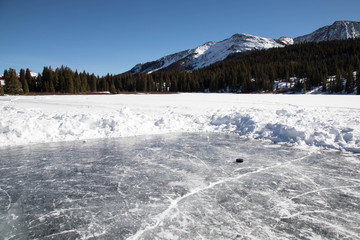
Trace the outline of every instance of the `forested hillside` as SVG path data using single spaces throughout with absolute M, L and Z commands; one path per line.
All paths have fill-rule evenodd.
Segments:
M 323 92 L 339 93 L 343 92 L 348 93 L 359 92 L 359 74 L 355 74 L 360 70 L 360 39 L 350 39 L 313 43 L 303 43 L 284 47 L 265 50 L 258 50 L 238 55 L 231 58 L 192 72 L 180 71 L 160 71 L 149 74 L 139 73 L 135 74 L 127 73 L 117 75 L 95 76 L 84 71 L 80 73 L 63 66 L 54 70 L 50 67 L 44 67 L 43 72 L 35 78 L 31 76 L 29 69 L 25 70 L 21 69 L 18 75 L 13 69 L 5 70 L 3 77 L 5 85 L 0 87 L 0 94 L 4 92 L 10 94 L 26 94 L 30 92 L 69 93 L 73 94 L 89 92 L 107 91 L 114 94 L 125 91 L 152 92 L 238 92 L 246 93 L 257 92 L 274 92 L 274 82 L 287 82 L 293 91 L 307 91 L 315 87 L 322 87 Z
M 194 77 L 204 81 L 205 88 L 209 88 L 212 91 L 218 91 L 228 87 L 230 91 L 252 92 L 267 91 L 273 91 L 274 80 L 289 82 L 291 78 L 296 81 L 294 86 L 298 89 L 303 89 L 308 90 L 314 87 L 323 86 L 323 91 L 336 92 L 340 92 L 345 89 L 348 94 L 354 91 L 355 83 L 360 84 L 354 77 L 354 71 L 360 71 L 360 39 L 349 39 L 351 40 L 332 41 L 317 43 L 305 43 L 288 46 L 284 48 L 277 48 L 247 53 L 193 72 Z M 343 86 L 343 79 L 347 79 L 346 86 Z

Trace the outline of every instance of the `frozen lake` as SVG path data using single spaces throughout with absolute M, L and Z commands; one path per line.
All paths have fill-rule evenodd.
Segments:
M 0 232 L 3 239 L 312 239 L 316 238 L 331 239 L 360 239 L 360 156 L 332 151 L 306 151 L 283 145 L 245 140 L 235 135 L 215 134 L 169 134 L 165 135 L 42 144 L 4 148 L 0 148 Z M 235 163 L 236 158 L 244 158 L 244 163 Z

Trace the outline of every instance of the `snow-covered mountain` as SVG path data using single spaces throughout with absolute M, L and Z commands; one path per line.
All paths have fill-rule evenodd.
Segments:
M 34 72 L 30 72 L 31 77 L 36 78 L 39 74 Z M 0 78 L 4 77 L 2 76 L 4 75 L 0 74 Z M 20 76 L 18 72 L 17 76 L 19 77 Z
M 329 40 L 336 40 L 360 37 L 360 22 L 342 21 L 336 21 L 333 25 L 323 27 L 307 35 L 294 38 L 282 37 L 279 39 L 266 38 L 244 34 L 236 34 L 229 38 L 218 42 L 208 42 L 196 48 L 187 50 L 166 56 L 154 61 L 141 64 L 138 64 L 129 71 L 132 73 L 150 73 L 161 69 L 164 70 L 188 70 L 190 71 L 204 67 L 225 59 L 231 55 L 237 53 L 245 52 L 260 49 L 266 49 L 285 46 L 303 42 L 317 42 Z
M 135 73 L 141 72 L 144 73 L 150 73 L 162 69 L 170 69 L 195 70 L 225 59 L 231 54 L 255 50 L 258 49 L 265 49 L 277 47 L 284 47 L 285 45 L 292 44 L 293 40 L 290 38 L 281 38 L 277 40 L 269 38 L 254 36 L 246 34 L 236 34 L 231 37 L 222 41 L 216 42 L 208 42 L 196 48 L 187 50 L 163 57 L 155 61 L 142 64 L 138 64 L 129 71 Z
M 305 42 L 318 42 L 332 40 L 339 40 L 352 38 L 356 38 L 360 37 L 360 22 L 346 21 L 337 21 L 332 24 L 333 25 L 327 26 L 325 26 L 309 34 L 302 36 L 301 36 L 294 38 L 294 42 L 295 44 Z
M 213 42 L 205 44 L 195 49 L 194 54 L 192 54 L 190 59 L 187 62 L 186 69 L 191 70 L 198 69 L 209 65 L 222 60 L 226 59 L 231 54 L 250 51 L 258 49 L 265 49 L 277 47 L 284 47 L 287 43 L 286 41 L 276 40 L 269 38 L 259 37 L 246 34 L 236 34 L 231 37 L 225 40 L 218 42 Z
M 38 77 L 39 73 L 31 72 L 30 73 L 31 77 Z

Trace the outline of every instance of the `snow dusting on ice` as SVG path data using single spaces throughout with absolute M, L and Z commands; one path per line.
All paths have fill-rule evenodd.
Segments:
M 252 139 L 259 139 L 292 144 L 302 147 L 310 147 L 327 148 L 360 153 L 360 102 L 358 96 L 332 95 L 291 95 L 253 94 L 249 95 L 225 94 L 211 94 L 191 93 L 162 95 L 150 94 L 116 95 L 34 96 L 10 96 L 0 97 L 0 146 L 11 146 L 38 143 L 93 139 L 98 138 L 118 137 L 168 133 L 177 132 L 211 132 L 232 133 Z

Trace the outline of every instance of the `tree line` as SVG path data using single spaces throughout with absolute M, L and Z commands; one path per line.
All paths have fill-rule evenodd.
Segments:
M 316 43 L 305 43 L 293 45 L 282 48 L 274 48 L 266 50 L 255 51 L 237 55 L 226 61 L 219 62 L 207 67 L 194 72 L 195 75 L 199 74 L 202 78 L 209 79 L 207 84 L 211 90 L 216 91 L 221 90 L 224 86 L 228 87 L 230 91 L 253 92 L 266 91 L 273 91 L 274 81 L 279 81 L 290 82 L 290 78 L 296 78 L 295 88 L 298 90 L 302 89 L 306 91 L 314 87 L 322 87 L 323 92 L 329 92 L 338 93 L 344 91 L 348 93 L 352 93 L 360 83 L 358 73 L 354 79 L 354 72 L 360 70 L 360 39 L 350 39 L 348 40 L 339 40 Z M 332 75 L 334 78 L 327 78 Z M 346 86 L 342 85 L 346 81 Z
M 274 92 L 274 81 L 286 82 L 296 90 L 306 91 L 316 87 L 322 87 L 322 91 L 336 93 L 344 92 L 353 93 L 355 89 L 360 93 L 360 83 L 359 74 L 352 74 L 360 70 L 360 39 L 350 39 L 348 40 L 339 40 L 316 43 L 303 43 L 284 47 L 265 50 L 258 50 L 234 55 L 225 60 L 192 72 L 182 71 L 158 71 L 150 74 L 140 73 L 135 74 L 125 73 L 117 75 L 95 76 L 84 71 L 80 73 L 63 66 L 54 70 L 50 67 L 44 67 L 43 72 L 36 77 L 32 77 L 29 69 L 21 69 L 18 75 L 14 69 L 5 70 L 3 77 L 6 86 L 0 86 L 0 94 L 26 94 L 30 92 L 67 93 L 73 94 L 104 91 L 114 94 L 126 91 L 135 92 L 238 92 L 246 93 L 257 92 Z M 327 76 L 334 76 L 330 80 Z

